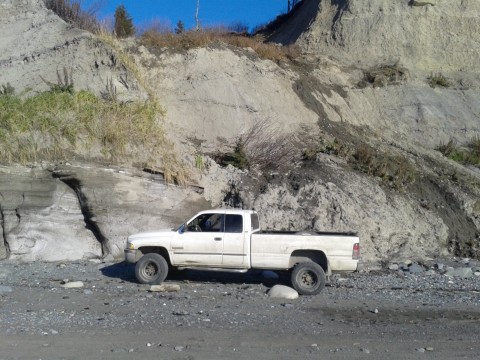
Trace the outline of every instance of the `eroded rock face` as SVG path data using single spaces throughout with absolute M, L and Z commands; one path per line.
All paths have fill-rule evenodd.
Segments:
M 100 258 L 109 254 L 122 259 L 127 236 L 136 232 L 175 227 L 201 209 L 208 208 L 209 204 L 196 192 L 190 189 L 164 185 L 161 179 L 154 180 L 151 176 L 119 170 L 106 169 L 97 167 L 64 166 L 60 168 L 50 169 L 14 167 L 0 168 L 0 204 L 2 219 L 2 241 L 0 245 L 1 258 L 7 258 L 24 261 L 41 260 L 45 261 L 74 260 L 89 258 Z
M 26 261 L 41 260 L 53 261 L 60 260 L 75 260 L 90 257 L 102 257 L 102 246 L 89 230 L 85 228 L 84 218 L 81 211 L 76 194 L 67 186 L 44 170 L 19 167 L 2 168 L 0 170 L 0 205 L 3 220 L 2 225 L 3 240 L 1 249 L 3 259 L 7 256 L 11 259 Z
M 440 179 L 419 178 L 407 191 L 393 191 L 374 178 L 355 172 L 324 157 L 305 167 L 294 170 L 288 175 L 277 174 L 269 177 L 269 181 L 260 179 L 254 180 L 247 175 L 240 176 L 235 187 L 244 208 L 253 208 L 259 212 L 262 228 L 283 231 L 302 231 L 306 230 L 334 232 L 357 232 L 361 240 L 362 257 L 369 264 L 401 258 L 425 259 L 452 254 L 477 258 L 480 254 L 479 238 L 480 228 L 474 219 L 479 217 L 471 212 L 471 207 L 475 202 L 475 195 L 466 194 L 462 188 Z

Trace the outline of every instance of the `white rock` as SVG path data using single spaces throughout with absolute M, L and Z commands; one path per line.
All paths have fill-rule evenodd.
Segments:
M 282 285 L 275 285 L 269 290 L 268 295 L 271 297 L 275 298 L 292 299 L 296 299 L 300 296 L 299 295 L 297 291 L 289 287 Z
M 465 267 L 464 268 L 450 269 L 445 273 L 446 276 L 453 277 L 468 278 L 473 276 L 473 272 L 471 268 Z
M 154 292 L 173 292 L 180 291 L 180 286 L 177 284 L 162 284 L 160 285 L 151 285 L 149 290 L 147 291 Z
M 74 281 L 70 282 L 67 282 L 64 284 L 59 285 L 64 288 L 80 288 L 84 287 L 84 283 L 81 281 Z

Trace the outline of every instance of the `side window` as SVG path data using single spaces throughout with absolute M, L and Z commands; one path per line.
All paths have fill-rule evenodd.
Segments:
M 259 221 L 258 214 L 254 213 L 252 213 L 251 216 L 251 222 L 252 230 L 258 230 L 259 228 Z
M 243 219 L 242 215 L 231 215 L 227 214 L 225 218 L 225 232 L 230 233 L 242 233 L 243 231 Z
M 223 232 L 223 214 L 219 214 L 215 213 L 209 214 L 203 214 L 199 216 L 190 222 L 187 226 L 187 231 L 202 232 Z

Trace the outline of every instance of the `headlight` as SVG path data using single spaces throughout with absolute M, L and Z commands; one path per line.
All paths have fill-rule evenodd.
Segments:
M 127 248 L 131 250 L 134 250 L 135 248 L 134 244 L 129 242 L 128 244 L 127 242 Z

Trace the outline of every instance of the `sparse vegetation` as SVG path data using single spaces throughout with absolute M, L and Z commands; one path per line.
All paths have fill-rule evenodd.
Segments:
M 3 84 L 2 85 L 0 91 L 0 96 L 13 96 L 15 92 L 15 90 L 13 86 L 12 87 L 10 83 L 5 84 L 7 85 Z
M 480 136 L 473 137 L 464 147 L 459 147 L 454 139 L 450 139 L 448 143 L 439 145 L 436 149 L 442 153 L 442 154 L 450 159 L 465 165 L 472 165 L 480 167 Z
M 133 158 L 140 159 L 151 166 L 163 167 L 167 181 L 185 182 L 185 170 L 181 167 L 165 137 L 164 131 L 158 117 L 161 111 L 157 103 L 153 101 L 137 103 L 121 104 L 100 99 L 88 91 L 73 92 L 63 92 L 49 91 L 24 99 L 17 96 L 0 96 L 0 161 L 7 163 L 20 163 L 25 164 L 44 160 L 55 161 L 68 159 L 77 154 L 84 156 L 99 157 L 109 161 L 123 162 Z M 97 153 L 93 150 L 86 154 L 85 149 L 99 149 Z
M 230 32 L 223 28 L 213 28 L 196 31 L 187 31 L 177 34 L 170 32 L 161 32 L 154 28 L 146 30 L 141 36 L 140 39 L 141 44 L 148 47 L 182 49 L 186 50 L 194 48 L 203 47 L 218 43 L 228 44 L 236 47 L 253 49 L 261 58 L 276 61 L 284 59 L 288 59 L 292 60 L 300 56 L 300 49 L 296 45 L 286 46 L 281 46 L 269 43 L 265 43 L 258 38 Z
M 400 155 L 393 155 L 384 153 L 377 150 L 367 144 L 361 143 L 357 148 L 350 161 L 356 168 L 369 175 L 375 176 L 380 178 L 396 190 L 400 191 L 408 184 L 414 180 L 415 176 L 415 170 L 412 164 L 404 157 Z
M 305 148 L 302 153 L 302 160 L 316 160 L 319 153 L 338 156 L 344 158 L 350 157 L 352 152 L 350 148 L 345 144 L 341 142 L 335 138 L 331 141 L 327 141 L 321 138 L 318 143 L 311 147 Z
M 450 82 L 448 80 L 442 73 L 438 73 L 434 74 L 432 73 L 428 79 L 428 84 L 433 88 L 438 87 L 442 87 L 446 88 L 450 86 Z
M 360 82 L 359 87 L 364 87 L 370 84 L 374 87 L 383 87 L 389 85 L 398 85 L 404 83 L 408 78 L 409 74 L 407 69 L 402 67 L 398 63 L 391 65 L 383 65 L 373 68 L 366 72 L 364 79 Z
M 74 85 L 72 75 L 72 70 L 68 71 L 64 66 L 63 70 L 63 74 L 62 75 L 58 69 L 57 72 L 57 83 L 53 83 L 47 80 L 46 80 L 41 76 L 40 76 L 43 81 L 50 87 L 50 91 L 55 92 L 64 92 L 73 93 L 74 91 Z

